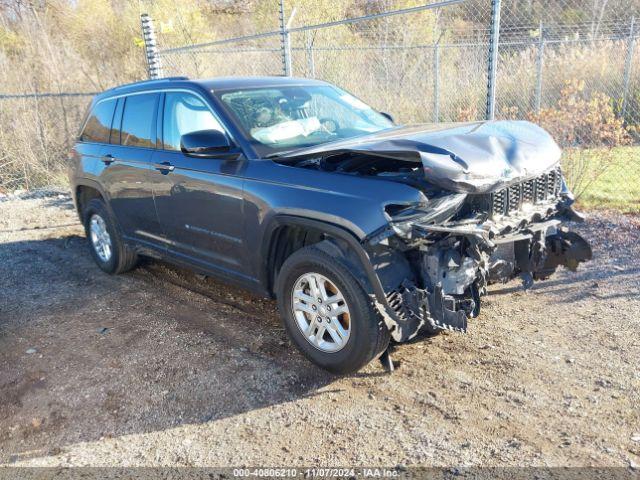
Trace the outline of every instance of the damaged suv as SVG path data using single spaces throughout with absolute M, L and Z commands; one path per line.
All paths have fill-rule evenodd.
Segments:
M 560 170 L 560 149 L 546 132 L 532 123 L 509 121 L 403 126 L 339 88 L 321 81 L 279 77 L 196 80 L 177 77 L 125 85 L 102 93 L 94 99 L 71 156 L 74 160 L 70 175 L 76 207 L 85 226 L 92 255 L 101 269 L 112 274 L 132 269 L 141 255 L 165 259 L 227 280 L 267 296 L 275 296 L 288 333 L 301 351 L 317 365 L 334 372 L 354 372 L 386 351 L 390 340 L 406 342 L 422 331 L 435 332 L 442 329 L 466 332 L 468 319 L 478 316 L 487 285 L 520 277 L 525 287 L 552 274 L 560 265 L 572 270 L 592 256 L 587 241 L 561 225 L 564 219 L 580 220 Z

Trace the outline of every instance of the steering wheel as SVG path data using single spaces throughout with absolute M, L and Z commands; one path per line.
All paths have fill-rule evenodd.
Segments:
M 325 131 L 331 134 L 335 135 L 339 129 L 340 127 L 339 123 L 336 120 L 326 117 L 319 119 L 320 123 Z

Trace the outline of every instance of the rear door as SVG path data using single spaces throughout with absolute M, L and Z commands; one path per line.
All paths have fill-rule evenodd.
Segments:
M 159 172 L 153 167 L 152 156 L 156 148 L 157 137 L 156 130 L 157 115 L 160 93 L 136 93 L 118 99 L 110 143 L 102 152 L 103 161 L 110 163 L 103 173 L 103 183 L 107 186 L 111 199 L 111 206 L 117 218 L 124 235 L 145 244 L 156 246 L 165 246 L 161 239 L 162 231 L 157 215 L 153 195 L 153 184 L 159 180 Z
M 88 116 L 76 146 L 76 150 L 80 157 L 80 161 L 82 164 L 80 171 L 91 177 L 95 176 L 100 178 L 108 163 L 102 163 L 102 155 L 104 151 L 109 145 L 114 113 L 116 109 L 117 99 L 109 99 L 103 100 L 93 106 L 91 111 Z
M 183 91 L 165 92 L 163 114 L 161 118 L 163 143 L 153 156 L 156 166 L 166 165 L 168 169 L 164 171 L 164 183 L 156 185 L 155 195 L 158 214 L 171 250 L 175 254 L 233 277 L 244 277 L 246 272 L 243 208 L 243 179 L 241 175 L 246 163 L 244 157 L 231 160 L 222 158 L 196 158 L 184 156 L 180 148 L 180 137 L 187 133 L 203 130 L 214 129 L 227 133 L 215 114 L 203 98 L 193 93 Z

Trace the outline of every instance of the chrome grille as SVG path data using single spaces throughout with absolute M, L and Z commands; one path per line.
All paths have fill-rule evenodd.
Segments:
M 503 214 L 505 210 L 506 202 L 506 188 L 492 194 L 492 213 L 495 215 Z
M 529 180 L 529 181 L 522 183 L 522 194 L 521 198 L 523 204 L 528 203 L 534 203 L 535 180 Z
M 559 167 L 535 178 L 524 182 L 515 184 L 492 193 L 491 196 L 491 209 L 492 215 L 510 215 L 520 210 L 524 204 L 541 203 L 554 198 L 559 195 L 562 185 L 562 175 Z
M 536 202 L 540 202 L 546 200 L 547 190 L 547 183 L 548 175 L 543 175 L 535 179 L 535 189 L 536 191 L 535 196 Z
M 519 210 L 522 204 L 522 197 L 521 193 L 522 189 L 522 184 L 515 184 L 507 188 L 507 214 L 510 214 Z

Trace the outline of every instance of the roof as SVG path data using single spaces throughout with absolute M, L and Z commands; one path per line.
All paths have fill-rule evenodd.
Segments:
M 182 86 L 197 85 L 207 90 L 223 90 L 237 88 L 248 88 L 271 87 L 294 85 L 321 85 L 326 83 L 319 80 L 293 77 L 279 76 L 258 76 L 254 77 L 244 76 L 236 77 L 217 77 L 206 79 L 190 79 L 187 77 L 169 77 L 165 78 L 141 81 L 114 87 L 98 95 L 98 97 L 107 97 L 118 94 L 129 93 L 151 89 L 164 88 L 168 86 Z
M 314 85 L 325 84 L 319 80 L 303 78 L 282 76 L 259 76 L 253 77 L 246 76 L 242 77 L 220 77 L 193 81 L 208 89 L 215 90 L 222 90 L 234 88 L 245 88 L 270 87 L 292 85 Z

